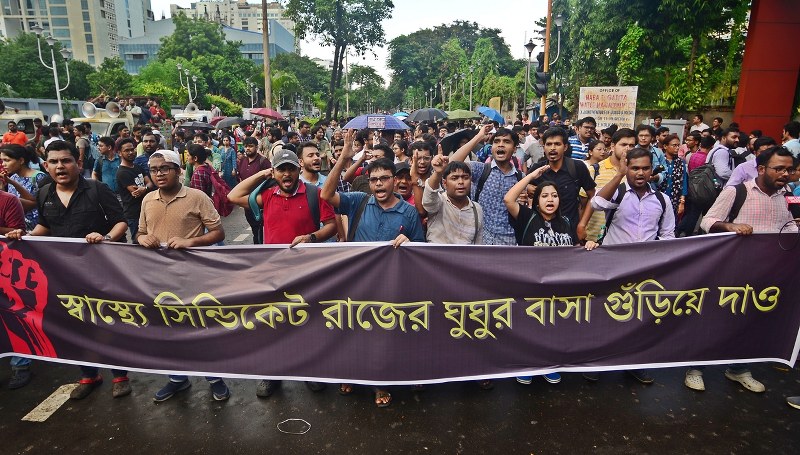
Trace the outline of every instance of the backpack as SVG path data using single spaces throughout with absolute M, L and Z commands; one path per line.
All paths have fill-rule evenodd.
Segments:
M 228 194 L 230 193 L 231 189 L 225 180 L 221 177 L 217 171 L 212 169 L 210 173 L 212 186 L 212 202 L 215 208 L 221 216 L 225 217 L 232 213 L 234 205 L 228 199 Z
M 102 184 L 105 185 L 104 183 L 88 179 L 83 179 L 89 184 L 89 188 L 87 192 L 88 197 L 91 204 L 97 206 L 100 210 L 100 212 L 105 221 L 105 226 L 103 235 L 108 234 L 114 226 L 114 224 L 110 223 L 103 207 L 99 202 L 99 196 L 98 185 Z M 42 216 L 42 210 L 51 186 L 52 182 L 41 186 L 36 196 L 37 200 L 37 207 L 40 212 L 40 216 Z M 127 243 L 127 235 L 125 234 L 116 242 L 121 243 Z
M 610 210 L 606 213 L 606 219 L 605 224 L 602 229 L 602 233 L 597 243 L 602 244 L 603 241 L 613 221 L 617 208 Z M 662 226 L 664 215 L 667 209 L 666 201 L 663 194 L 659 191 L 655 190 L 655 194 L 661 206 L 662 211 L 658 221 L 658 225 L 659 231 Z M 626 182 L 621 182 L 617 189 L 617 197 L 612 200 L 611 202 L 618 205 L 621 204 L 622 200 L 627 192 Z M 655 239 L 659 239 L 657 235 Z
M 253 214 L 254 219 L 257 221 L 261 221 L 263 217 L 263 209 L 258 206 L 257 201 L 257 196 L 263 192 L 264 190 L 275 186 L 278 184 L 277 180 L 271 178 L 259 184 L 249 195 L 248 200 L 249 207 Z M 306 196 L 310 212 L 315 226 L 319 226 L 320 222 L 319 191 L 308 191 L 309 187 L 310 187 L 316 190 L 318 187 L 306 185 Z
M 711 207 L 722 189 L 722 183 L 720 178 L 716 173 L 713 167 L 713 155 L 718 149 L 711 153 L 711 155 L 708 159 L 706 164 L 701 165 L 689 172 L 688 177 L 688 194 L 693 203 L 703 210 L 705 210 Z
M 596 180 L 596 179 L 600 172 L 600 165 L 599 163 L 595 163 L 591 165 L 594 171 L 593 174 L 593 180 L 597 181 Z
M 96 162 L 100 158 L 100 154 L 98 146 L 99 142 L 99 136 L 93 132 L 90 137 L 86 139 L 89 144 L 89 148 L 88 153 L 84 158 L 86 162 L 83 163 L 84 169 L 88 169 L 93 170 Z
M 747 161 L 747 157 L 754 154 L 750 150 L 746 150 L 742 153 L 737 153 L 731 149 L 730 154 L 732 158 L 734 166 L 734 169 L 741 164 L 745 163 Z
M 484 163 L 483 171 L 477 183 L 474 201 L 478 201 L 484 185 L 491 173 L 492 168 L 491 166 L 491 162 L 487 162 L 489 163 Z M 518 182 L 523 178 L 522 172 L 515 168 L 515 175 Z

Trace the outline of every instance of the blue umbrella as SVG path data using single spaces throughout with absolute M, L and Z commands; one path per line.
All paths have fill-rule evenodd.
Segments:
M 480 106 L 477 108 L 477 112 L 485 116 L 494 121 L 496 121 L 501 125 L 505 123 L 505 121 L 503 117 L 498 111 L 488 107 L 484 106 Z
M 393 114 L 394 117 L 401 118 L 406 118 L 410 115 L 408 113 L 404 112 L 400 111 L 402 112 L 397 112 Z
M 362 129 L 385 130 L 400 130 L 409 129 L 408 126 L 397 118 L 392 116 L 379 114 L 365 114 L 357 117 L 348 122 L 343 128 L 346 129 Z

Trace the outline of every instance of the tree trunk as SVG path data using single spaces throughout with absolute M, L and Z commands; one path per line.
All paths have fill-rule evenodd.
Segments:
M 340 71 L 341 61 L 342 48 L 337 44 L 335 48 L 334 57 L 334 62 L 329 85 L 329 90 L 326 105 L 325 118 L 330 119 L 333 108 L 334 96 L 337 85 L 337 73 Z
M 692 45 L 689 63 L 688 68 L 688 80 L 692 80 L 695 62 L 697 51 L 699 44 L 699 36 L 692 36 Z

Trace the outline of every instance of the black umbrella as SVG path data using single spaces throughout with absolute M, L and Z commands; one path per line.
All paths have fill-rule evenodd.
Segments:
M 241 117 L 227 117 L 216 123 L 216 128 L 221 129 L 231 127 L 235 125 L 242 125 L 247 121 Z
M 440 109 L 432 108 L 425 108 L 414 111 L 405 121 L 417 122 L 426 121 L 436 121 L 445 119 L 448 117 L 446 113 Z
M 449 155 L 457 150 L 461 141 L 464 139 L 470 140 L 477 134 L 477 130 L 473 129 L 462 129 L 452 133 L 448 134 L 441 139 L 440 144 L 445 155 Z
M 214 129 L 214 126 L 208 123 L 196 121 L 191 121 L 189 122 L 185 122 L 180 125 L 179 128 L 189 129 L 196 130 L 203 130 L 201 129 L 209 130 Z

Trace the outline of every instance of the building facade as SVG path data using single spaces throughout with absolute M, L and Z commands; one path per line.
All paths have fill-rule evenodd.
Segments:
M 105 58 L 112 58 L 119 55 L 119 37 L 128 37 L 146 34 L 146 20 L 153 17 L 150 0 L 0 0 L 0 38 L 14 38 L 23 33 L 30 33 L 32 27 L 39 25 L 45 29 L 45 34 L 50 34 L 72 52 L 73 58 L 83 61 L 95 67 L 99 66 Z
M 125 69 L 132 74 L 138 74 L 140 70 L 156 57 L 161 45 L 161 38 L 172 34 L 175 30 L 175 25 L 170 18 L 157 21 L 151 21 L 146 24 L 147 32 L 144 36 L 125 39 L 121 39 L 119 43 L 119 55 L 125 63 Z M 226 40 L 231 41 L 241 41 L 240 52 L 246 58 L 251 60 L 258 65 L 263 65 L 263 38 L 261 33 L 257 32 L 237 29 L 222 25 Z M 274 57 L 279 54 L 292 52 L 294 41 L 294 35 L 287 30 L 276 21 L 271 20 L 269 26 L 270 56 Z
M 203 1 L 192 3 L 188 9 L 175 4 L 170 4 L 170 11 L 171 17 L 181 13 L 191 18 L 203 19 L 220 23 L 225 26 L 246 31 L 262 32 L 263 24 L 261 2 L 249 3 L 245 0 L 216 0 L 214 1 Z M 294 36 L 295 22 L 283 16 L 284 9 L 278 1 L 267 2 L 267 19 L 277 22 Z M 299 40 L 294 40 L 294 52 L 299 53 Z

